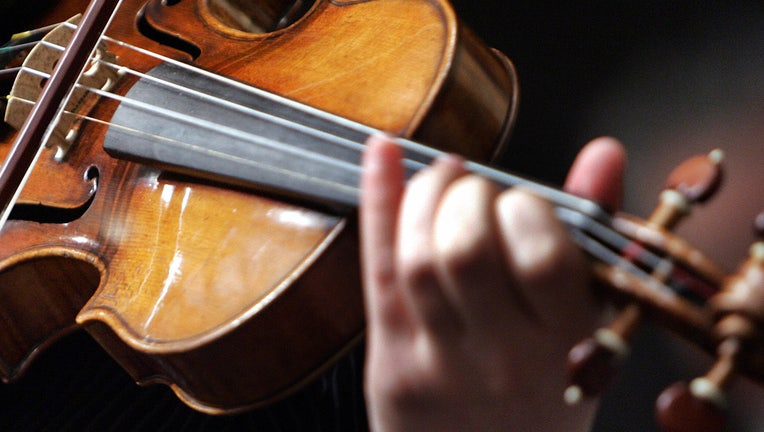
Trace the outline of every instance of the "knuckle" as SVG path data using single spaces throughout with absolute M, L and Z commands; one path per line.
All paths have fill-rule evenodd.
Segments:
M 483 177 L 472 174 L 463 176 L 453 182 L 450 188 L 449 192 L 453 194 L 458 194 L 460 198 L 475 199 L 475 198 L 488 196 L 494 193 L 497 189 L 494 183 Z
M 458 273 L 471 272 L 483 265 L 486 260 L 490 260 L 497 250 L 495 221 L 492 212 L 492 203 L 495 192 L 495 186 L 485 179 L 475 176 L 466 176 L 453 185 L 452 189 L 443 204 L 436 220 L 435 231 L 435 241 L 439 262 L 452 272 Z
M 378 380 L 375 385 L 372 385 L 376 394 L 386 400 L 391 404 L 399 408 L 414 407 L 421 403 L 426 393 L 422 390 L 426 387 L 422 382 L 422 378 L 418 377 L 397 375 L 396 376 Z
M 557 279 L 564 275 L 568 276 L 577 272 L 576 259 L 572 259 L 576 255 L 576 251 L 569 248 L 564 238 L 548 235 L 539 237 L 535 244 L 527 246 L 521 254 L 520 267 L 522 273 L 523 279 L 534 286 L 548 283 L 553 278 Z
M 501 197 L 499 204 L 499 219 L 505 236 L 510 243 L 508 246 L 515 271 L 520 278 L 532 284 L 547 283 L 552 278 L 558 278 L 562 275 L 568 276 L 576 272 L 582 271 L 582 257 L 565 230 L 553 214 L 548 204 L 524 192 L 512 191 Z
M 402 258 L 402 261 L 399 265 L 401 282 L 410 287 L 415 288 L 423 286 L 428 286 L 437 280 L 436 268 L 431 254 L 425 251 L 420 251 L 420 253 L 414 254 L 410 254 Z
M 413 410 L 419 410 L 427 406 L 434 406 L 444 384 L 443 376 L 437 365 L 431 365 L 432 359 L 415 356 L 409 358 L 410 362 L 407 367 L 391 369 L 387 366 L 376 368 L 371 368 L 371 372 L 368 376 L 367 389 L 372 392 L 374 396 L 383 399 L 386 405 L 392 407 L 397 411 L 403 413 Z
M 465 237 L 458 241 L 443 245 L 443 251 L 440 255 L 440 259 L 441 265 L 448 269 L 451 274 L 457 277 L 474 273 L 480 269 L 483 264 L 487 261 L 489 254 L 488 242 L 482 241 L 478 241 L 474 238 Z
M 396 273 L 395 268 L 391 265 L 387 265 L 377 264 L 371 268 L 369 272 L 373 286 L 386 287 L 393 286 L 396 282 Z

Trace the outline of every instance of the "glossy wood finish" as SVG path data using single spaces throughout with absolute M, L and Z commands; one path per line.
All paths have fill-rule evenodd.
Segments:
M 0 317 L 13 340 L 0 347 L 3 379 L 11 379 L 26 366 L 37 350 L 78 321 L 140 382 L 166 382 L 191 406 L 210 413 L 233 412 L 264 403 L 298 388 L 359 339 L 363 331 L 356 234 L 352 215 L 326 213 L 256 194 L 169 175 L 151 167 L 113 159 L 100 148 L 106 127 L 87 122 L 65 159 L 59 162 L 46 149 L 19 201 L 41 214 L 57 213 L 56 208 L 78 208 L 77 218 L 34 221 L 27 217 L 10 221 L 0 234 L 0 282 L 10 297 L 30 295 L 41 303 L 34 308 L 0 305 Z M 504 57 L 487 49 L 458 23 L 448 2 L 432 0 L 319 1 L 291 26 L 268 34 L 252 34 L 228 27 L 211 14 L 207 0 L 188 0 L 176 2 L 126 0 L 107 35 L 206 68 L 397 135 L 441 140 L 446 148 L 480 160 L 494 155 L 510 130 L 517 99 L 513 69 Z M 144 72 L 158 62 L 111 44 L 122 65 Z M 91 115 L 108 119 L 116 107 L 113 101 L 99 100 Z M 74 268 L 67 278 L 36 278 L 29 276 L 43 268 L 46 275 Z M 123 94 L 135 79 L 127 76 L 114 90 Z M 82 2 L 65 3 L 74 15 Z M 67 304 L 61 305 L 58 292 L 66 292 Z M 0 149 L 7 151 L 10 135 Z

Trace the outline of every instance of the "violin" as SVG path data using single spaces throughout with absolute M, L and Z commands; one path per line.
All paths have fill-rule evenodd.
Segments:
M 138 83 L 168 83 L 150 105 L 190 106 L 186 114 L 148 110 L 148 117 L 164 119 L 153 126 L 180 125 L 180 135 L 199 135 L 186 154 L 190 156 L 210 134 L 221 134 L 215 141 L 230 144 L 236 123 L 264 128 L 257 113 L 281 110 L 310 126 L 307 132 L 283 128 L 262 132 L 270 143 L 286 133 L 299 142 L 335 147 L 356 158 L 360 156 L 326 139 L 342 133 L 345 141 L 358 140 L 365 130 L 347 130 L 350 121 L 399 135 L 449 143 L 450 149 L 478 158 L 500 153 L 498 145 L 508 133 L 516 102 L 514 74 L 509 62 L 460 28 L 447 3 L 426 1 L 315 2 L 297 19 L 265 34 L 255 34 L 228 26 L 209 2 L 123 1 L 89 65 L 91 82 L 77 85 L 94 89 L 73 99 L 42 153 L 2 231 L 2 261 L 12 302 L 3 302 L 12 337 L 2 345 L 5 380 L 21 373 L 41 347 L 75 324 L 85 328 L 140 382 L 167 382 L 186 403 L 207 413 L 234 412 L 258 406 L 300 387 L 355 344 L 364 332 L 355 235 L 348 212 L 321 210 L 335 203 L 305 206 L 305 199 L 284 201 L 268 192 L 255 193 L 244 178 L 226 182 L 242 155 L 225 156 L 221 172 L 211 178 L 195 176 L 196 168 L 167 171 L 160 161 L 152 165 L 133 161 L 146 156 L 114 157 L 96 143 L 127 143 L 163 133 L 155 129 L 130 135 L 146 118 L 134 118 L 121 126 L 113 126 L 129 105 L 123 98 L 131 90 L 154 93 Z M 51 32 L 26 58 L 31 72 L 19 72 L 6 112 L 26 119 L 34 95 L 48 79 L 76 25 L 70 22 Z M 298 170 L 317 176 L 344 172 L 320 162 Z M 256 129 L 234 133 L 247 138 L 235 146 L 249 152 Z M 327 115 L 293 110 L 285 95 Z M 197 110 L 209 111 L 203 119 L 190 121 L 203 127 L 192 132 L 187 119 Z M 453 123 L 455 105 L 472 111 L 462 121 Z M 282 96 L 277 102 L 251 92 L 251 88 Z M 214 160 L 209 153 L 192 156 L 196 163 Z M 263 8 L 284 9 L 287 2 L 270 2 Z M 479 84 L 488 91 L 472 92 L 465 84 Z M 186 140 L 176 137 L 158 141 L 173 145 Z M 287 161 L 307 151 L 291 149 Z M 171 98 L 180 90 L 192 100 Z M 369 52 L 369 43 L 387 48 Z M 203 87 L 214 86 L 211 101 Z M 244 171 L 252 171 L 251 161 L 243 163 Z M 477 143 L 467 150 L 456 145 Z M 170 78 L 191 71 L 191 77 Z M 180 155 L 174 146 L 164 150 Z M 115 147 L 114 155 L 128 150 Z
M 487 47 L 459 22 L 447 1 L 369 0 L 261 1 L 254 5 L 208 0 L 124 1 L 119 3 L 112 18 L 104 1 L 94 1 L 83 16 L 59 24 L 24 54 L 24 68 L 7 67 L 14 80 L 5 120 L 20 131 L 8 133 L 0 150 L 6 160 L 1 178 L 27 135 L 38 133 L 30 142 L 46 146 L 28 158 L 29 174 L 13 176 L 23 188 L 2 188 L 11 205 L 0 235 L 0 267 L 6 299 L 0 306 L 6 328 L 0 343 L 0 374 L 5 381 L 17 378 L 46 345 L 75 327 L 83 327 L 138 381 L 167 383 L 184 402 L 205 413 L 234 413 L 269 403 L 303 386 L 361 339 L 363 325 L 353 213 L 359 156 L 365 137 L 381 131 L 401 137 L 411 174 L 442 152 L 459 152 L 473 161 L 489 161 L 501 154 L 512 128 L 518 101 L 517 77 L 509 59 Z M 682 163 L 669 178 L 665 200 L 648 220 L 611 215 L 593 203 L 471 161 L 466 167 L 505 186 L 525 185 L 554 203 L 575 240 L 592 256 L 594 273 L 624 311 L 614 323 L 571 351 L 569 401 L 596 394 L 614 359 L 626 353 L 629 335 L 643 318 L 657 319 L 719 357 L 717 365 L 699 385 L 672 390 L 663 400 L 662 421 L 667 430 L 682 430 L 674 410 L 683 402 L 702 402 L 701 414 L 716 418 L 718 396 L 734 372 L 761 380 L 764 369 L 759 322 L 762 260 L 758 243 L 741 272 L 731 278 L 689 244 L 670 233 L 692 204 L 713 195 L 720 179 L 718 151 Z M 48 102 L 54 122 L 32 122 L 55 82 L 63 82 L 62 103 Z M 84 2 L 71 1 L 56 9 L 58 14 L 83 12 Z M 81 66 L 62 70 L 65 60 L 86 50 Z M 100 36 L 74 48 L 84 34 Z

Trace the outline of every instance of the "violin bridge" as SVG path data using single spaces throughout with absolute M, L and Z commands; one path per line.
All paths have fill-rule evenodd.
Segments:
M 45 145 L 50 148 L 55 148 L 55 159 L 60 161 L 64 159 L 78 135 L 81 125 L 100 98 L 89 90 L 96 89 L 110 91 L 124 73 L 116 67 L 118 57 L 108 50 L 105 44 L 101 43 L 98 47 L 86 69 L 71 92 L 63 108 L 59 113 L 53 129 L 50 133 Z M 29 52 L 14 83 L 9 96 L 5 114 L 5 122 L 17 129 L 21 128 L 41 93 L 45 83 L 52 73 L 55 66 L 72 36 L 80 18 L 79 14 L 53 29 Z

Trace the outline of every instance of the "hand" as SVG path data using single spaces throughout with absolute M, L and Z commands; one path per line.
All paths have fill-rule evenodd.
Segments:
M 521 190 L 502 191 L 485 179 L 466 173 L 457 157 L 445 157 L 415 175 L 404 190 L 399 147 L 383 137 L 370 138 L 363 165 L 360 222 L 368 330 L 365 388 L 371 426 L 376 431 L 504 431 L 587 430 L 594 406 L 566 407 L 562 397 L 566 384 L 564 368 L 568 348 L 596 327 L 600 312 L 590 290 L 587 262 L 554 216 L 550 204 Z M 579 156 L 565 184 L 570 192 L 593 198 L 614 209 L 618 205 L 624 160 L 622 147 L 613 139 L 603 138 L 589 144 Z

